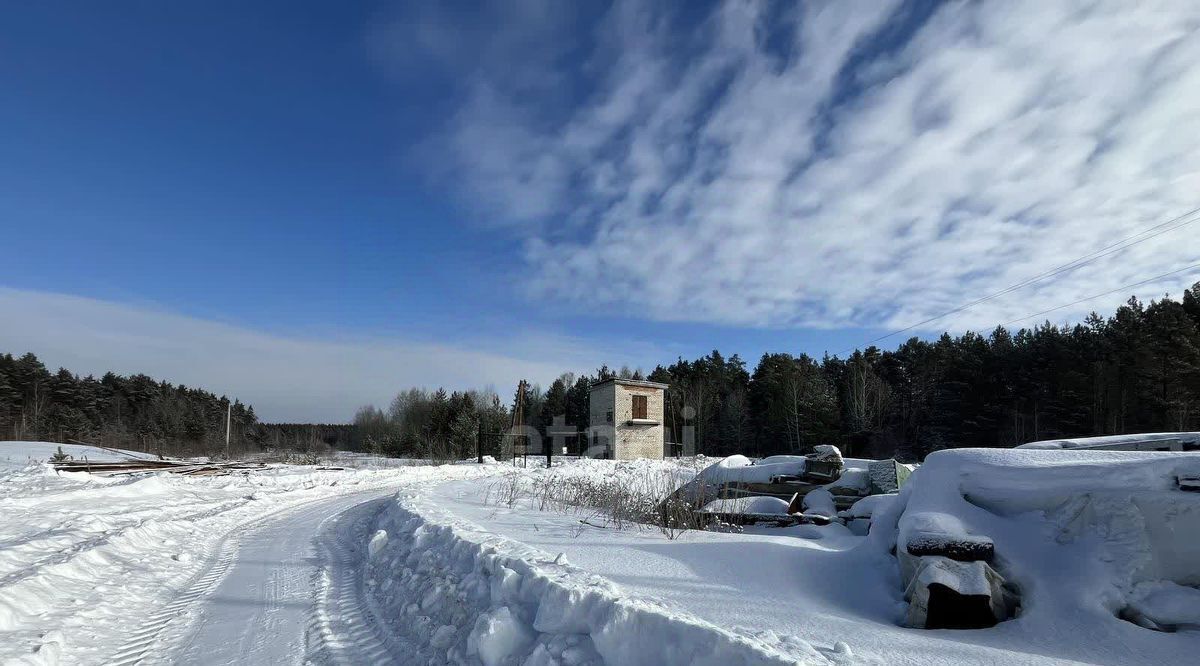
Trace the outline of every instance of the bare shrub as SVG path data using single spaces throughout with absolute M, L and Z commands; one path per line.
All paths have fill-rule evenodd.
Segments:
M 617 466 L 609 475 L 580 474 L 577 470 L 548 470 L 533 474 L 511 473 L 494 482 L 487 490 L 485 502 L 513 507 L 520 500 L 526 500 L 531 507 L 539 510 L 566 513 L 589 512 L 589 518 L 600 518 L 605 526 L 617 529 L 655 527 L 672 540 L 687 530 L 703 527 L 703 520 L 695 515 L 698 507 L 691 502 L 675 497 L 675 492 L 685 481 L 673 470 Z

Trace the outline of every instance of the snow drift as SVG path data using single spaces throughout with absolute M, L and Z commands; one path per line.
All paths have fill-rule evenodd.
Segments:
M 489 533 L 411 498 L 400 497 L 375 526 L 391 535 L 369 563 L 368 578 L 382 615 L 391 618 L 391 629 L 407 643 L 419 646 L 422 663 L 510 664 L 539 665 L 613 664 L 657 666 L 670 663 L 719 666 L 760 664 L 831 663 L 826 657 L 804 641 L 789 636 L 774 644 L 733 633 L 685 614 L 623 595 L 612 583 L 576 569 L 560 558 Z

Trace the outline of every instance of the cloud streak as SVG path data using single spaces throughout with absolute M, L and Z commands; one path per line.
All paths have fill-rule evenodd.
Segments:
M 915 21 L 910 8 L 890 3 L 807 3 L 781 12 L 771 5 L 731 1 L 702 17 L 683 17 L 640 3 L 618 2 L 597 24 L 578 62 L 555 58 L 541 63 L 549 81 L 573 80 L 584 90 L 565 99 L 504 72 L 503 48 L 494 52 L 490 65 L 463 75 L 467 88 L 444 141 L 459 184 L 476 204 L 503 219 L 524 242 L 530 297 L 560 299 L 578 308 L 650 318 L 754 326 L 904 326 L 974 300 L 1200 205 L 1200 7 L 1190 3 L 949 3 Z M 1200 261 L 1199 222 L 929 326 L 984 328 Z M 1177 289 L 1198 277 L 1188 272 L 1136 290 L 1146 297 Z M 1057 313 L 1067 318 L 1114 306 L 1122 297 L 1113 296 Z M 501 26 L 498 35 L 527 26 Z M 560 30 L 558 41 L 578 37 Z
M 0 312 L 5 312 L 5 323 L 0 329 L 0 348 L 14 353 L 33 352 L 49 367 L 65 367 L 76 373 L 100 375 L 109 370 L 124 374 L 145 373 L 159 379 L 203 388 L 251 403 L 263 421 L 306 422 L 347 422 L 363 404 L 386 405 L 397 391 L 410 386 L 445 387 L 449 390 L 494 385 L 503 398 L 520 377 L 545 384 L 562 372 L 592 370 L 596 355 L 606 353 L 576 339 L 543 335 L 510 340 L 492 340 L 492 344 L 511 345 L 510 353 L 486 352 L 482 345 L 425 343 L 399 340 L 362 339 L 339 341 L 306 339 L 283 336 L 148 308 L 61 294 L 0 288 Z M 654 352 L 636 345 L 618 352 L 608 350 L 615 362 L 630 361 L 629 354 L 641 352 L 647 360 L 655 358 Z

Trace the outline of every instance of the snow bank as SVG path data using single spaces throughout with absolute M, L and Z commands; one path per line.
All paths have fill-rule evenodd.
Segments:
M 415 497 L 402 497 L 382 515 L 376 527 L 393 536 L 369 563 L 368 575 L 373 595 L 395 632 L 408 643 L 419 646 L 420 662 L 431 663 L 566 665 L 603 663 L 630 665 L 693 664 L 714 666 L 761 664 L 829 663 L 828 659 L 810 645 L 792 637 L 771 642 L 739 635 L 685 614 L 649 602 L 626 597 L 610 582 L 566 565 L 563 559 L 486 532 Z
M 437 485 L 404 500 L 399 509 L 420 518 L 400 533 L 390 524 L 380 524 L 392 537 L 381 555 L 393 564 L 375 570 L 375 587 L 392 586 L 376 596 L 405 636 L 412 636 L 424 650 L 413 663 L 451 663 L 450 655 L 468 664 L 483 663 L 480 656 L 468 656 L 471 632 L 478 628 L 477 638 L 494 629 L 507 640 L 511 619 L 534 629 L 534 640 L 518 649 L 513 664 L 577 663 L 584 655 L 618 664 L 601 647 L 606 614 L 631 602 L 651 616 L 694 618 L 795 661 L 822 663 L 803 646 L 812 646 L 828 661 L 906 666 L 1191 663 L 1200 651 L 1200 633 L 1184 625 L 1169 635 L 1116 618 L 1128 598 L 1095 572 L 1120 563 L 1095 545 L 1106 538 L 1100 524 L 1059 545 L 1054 524 L 1037 511 L 1000 516 L 963 500 L 962 491 L 972 488 L 955 469 L 974 476 L 1009 466 L 1010 450 L 980 453 L 981 457 L 951 454 L 925 479 L 948 490 L 923 489 L 945 500 L 913 500 L 913 508 L 938 506 L 964 528 L 994 538 L 998 565 L 1006 576 L 1032 562 L 1031 576 L 1019 578 L 1023 607 L 1017 618 L 980 631 L 914 630 L 903 626 L 909 609 L 893 548 L 900 518 L 914 493 L 906 484 L 901 494 L 875 496 L 850 509 L 855 514 L 873 514 L 877 524 L 864 539 L 837 525 L 762 529 L 750 527 L 734 532 L 690 531 L 673 539 L 655 530 L 618 530 L 580 523 L 579 516 L 540 510 L 537 501 L 500 505 L 487 498 L 486 483 L 463 481 Z M 1070 460 L 1097 459 L 1094 454 L 1032 451 L 1017 467 L 1037 467 L 1055 457 L 1068 456 L 1054 475 L 1070 477 Z M 674 646 L 680 633 L 670 625 L 627 635 L 631 652 L 650 640 Z M 1183 614 L 1172 611 L 1192 588 L 1184 586 L 1167 600 L 1154 600 L 1160 618 L 1183 622 Z M 925 581 L 951 580 L 980 565 L 949 566 L 925 571 Z M 655 652 L 639 663 L 686 664 L 692 655 Z M 616 473 L 625 467 L 613 461 L 587 462 L 588 474 Z M 425 540 L 402 557 L 392 549 L 420 532 Z M 420 608 L 429 591 L 441 585 L 433 611 Z M 576 622 L 568 628 L 536 625 L 538 618 Z M 406 595 L 416 599 L 412 615 L 400 616 Z M 1091 602 L 1114 594 L 1110 608 Z M 495 619 L 500 607 L 508 609 L 508 619 Z M 549 602 L 566 598 L 562 609 Z M 1030 590 L 1045 583 L 1047 592 Z

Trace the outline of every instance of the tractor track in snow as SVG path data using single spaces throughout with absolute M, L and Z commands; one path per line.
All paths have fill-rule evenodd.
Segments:
M 213 589 L 225 575 L 237 554 L 239 529 L 223 538 L 217 546 L 215 554 L 207 560 L 200 571 L 193 578 L 176 599 L 149 616 L 146 622 L 138 631 L 134 632 L 118 652 L 112 656 L 110 663 L 116 666 L 123 666 L 142 662 L 146 656 L 158 648 L 158 639 L 163 630 L 186 611 L 189 606 Z
M 377 605 L 366 588 L 365 568 L 368 538 L 379 514 L 393 498 L 389 497 L 362 503 L 327 520 L 317 538 L 317 545 L 323 551 L 326 564 L 317 574 L 318 601 L 310 618 L 306 640 L 307 662 L 319 664 L 383 664 L 402 663 L 402 656 L 414 654 L 418 651 L 389 629 Z
M 42 544 L 54 536 L 52 530 L 21 540 L 0 545 L 0 549 L 15 549 L 50 551 L 51 554 L 24 563 L 18 568 L 0 576 L 0 588 L 8 587 L 40 574 L 48 567 L 66 564 L 90 551 L 108 544 L 115 539 L 133 532 L 154 522 L 192 522 L 219 515 L 242 506 L 242 502 L 225 502 L 203 510 L 167 518 L 162 518 L 149 515 L 129 524 L 120 526 L 104 532 L 67 545 Z

